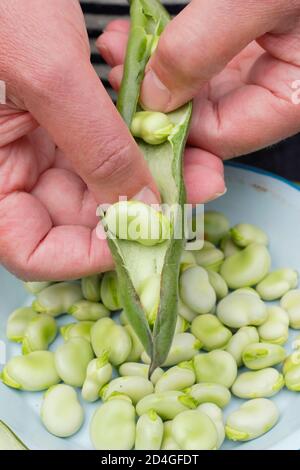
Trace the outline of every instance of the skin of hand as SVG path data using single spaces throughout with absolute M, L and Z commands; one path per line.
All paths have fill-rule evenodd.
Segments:
M 73 279 L 113 268 L 112 260 L 106 241 L 98 238 L 96 234 L 97 217 L 96 212 L 97 205 L 116 201 L 121 194 L 150 203 L 159 199 L 156 187 L 144 159 L 91 65 L 89 43 L 83 17 L 78 0 L 0 0 L 1 27 L 0 78 L 6 84 L 7 102 L 0 106 L 0 262 L 19 277 L 31 281 Z M 189 198 L 192 203 L 211 198 L 224 191 L 223 170 L 220 160 L 196 149 L 186 152 L 186 177 L 189 188 Z M 199 177 L 204 179 L 204 186 L 198 186 Z
M 190 146 L 225 159 L 246 154 L 273 144 L 299 132 L 300 128 L 300 87 L 300 0 L 244 0 L 192 0 L 177 17 L 172 20 L 161 37 L 157 48 L 149 63 L 143 84 L 141 98 L 144 107 L 162 111 L 170 111 L 194 97 L 194 109 L 189 141 Z M 98 48 L 113 68 L 110 75 L 111 84 L 118 89 L 121 80 L 125 46 L 129 27 L 127 23 L 113 22 L 98 40 Z

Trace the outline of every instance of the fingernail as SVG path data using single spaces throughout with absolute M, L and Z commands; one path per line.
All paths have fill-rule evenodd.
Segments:
M 143 107 L 156 111 L 165 111 L 167 108 L 171 100 L 171 94 L 167 87 L 160 80 L 152 69 L 149 69 L 146 73 L 143 83 L 141 91 L 141 95 L 140 99 Z
M 106 62 L 109 66 L 113 66 L 114 64 L 113 58 L 110 50 L 104 42 L 103 44 L 101 37 L 97 39 L 97 46 L 99 50 L 101 55 Z
M 222 192 L 215 193 L 212 197 L 205 201 L 206 203 L 209 202 L 213 201 L 223 196 L 227 193 L 227 189 L 225 186 L 225 190 Z
M 148 187 L 145 187 L 135 195 L 132 199 L 133 200 L 139 201 L 149 205 L 155 204 L 159 204 L 160 202 L 158 198 L 154 192 Z

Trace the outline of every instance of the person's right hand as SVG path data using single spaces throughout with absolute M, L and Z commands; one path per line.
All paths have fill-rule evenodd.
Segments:
M 300 86 L 300 0 L 193 0 L 169 24 L 159 40 L 158 46 L 148 65 L 142 89 L 141 100 L 145 108 L 167 112 L 194 98 L 194 109 L 189 144 L 201 151 L 206 151 L 224 159 L 242 155 L 273 144 L 300 131 L 300 90 L 293 89 Z M 109 26 L 119 32 L 106 31 L 98 43 L 100 50 L 105 52 L 113 68 L 110 78 L 117 89 L 122 75 L 122 55 L 127 38 L 128 24 L 117 22 Z

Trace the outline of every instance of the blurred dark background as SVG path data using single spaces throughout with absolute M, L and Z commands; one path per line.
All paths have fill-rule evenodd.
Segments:
M 91 44 L 92 55 L 91 58 L 97 72 L 102 80 L 113 100 L 117 99 L 115 94 L 111 88 L 107 79 L 108 68 L 97 52 L 94 44 L 96 39 L 101 33 L 108 22 L 115 18 L 124 17 L 128 17 L 129 11 L 127 0 L 80 0 L 85 17 Z M 286 140 L 267 149 L 262 150 L 253 154 L 242 157 L 234 160 L 264 169 L 280 175 L 293 181 L 300 181 L 300 159 L 298 155 L 300 152 L 300 133 L 298 135 Z M 172 15 L 178 14 L 188 1 L 170 0 L 164 0 L 163 2 L 166 6 Z

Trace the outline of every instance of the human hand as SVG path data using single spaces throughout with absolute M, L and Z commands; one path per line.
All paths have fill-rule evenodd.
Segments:
M 93 69 L 90 60 L 89 44 L 82 13 L 77 0 L 1 0 L 0 5 L 1 29 L 0 79 L 6 83 L 7 93 L 7 105 L 0 105 L 0 262 L 17 275 L 27 280 L 56 280 L 80 277 L 112 268 L 112 259 L 105 240 L 99 240 L 96 236 L 96 207 L 100 202 L 107 203 L 117 200 L 119 194 L 133 197 L 144 188 L 148 188 L 145 199 L 156 199 L 156 188 L 144 159 Z
M 300 77 L 300 0 L 271 0 L 265 3 L 258 0 L 249 0 L 242 2 L 238 0 L 192 0 L 190 4 L 168 25 L 159 42 L 158 48 L 149 63 L 140 98 L 144 106 L 155 110 L 170 111 L 194 97 L 194 110 L 189 141 L 190 145 L 224 159 L 245 154 L 275 143 L 300 131 L 300 99 L 293 100 L 297 93 L 292 86 Z M 114 67 L 111 73 L 111 83 L 118 88 L 122 74 L 122 64 L 127 25 L 118 23 L 118 33 L 113 23 L 99 40 L 99 48 Z

